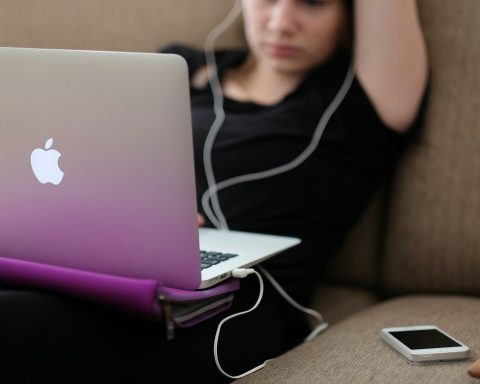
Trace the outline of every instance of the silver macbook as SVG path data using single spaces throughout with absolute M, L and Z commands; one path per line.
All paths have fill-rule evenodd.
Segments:
M 0 256 L 135 278 L 152 278 L 167 286 L 184 289 L 204 289 L 230 277 L 232 269 L 254 265 L 299 243 L 299 239 L 295 238 L 210 229 L 198 229 L 188 73 L 186 63 L 180 56 L 167 54 L 17 48 L 0 48 Z

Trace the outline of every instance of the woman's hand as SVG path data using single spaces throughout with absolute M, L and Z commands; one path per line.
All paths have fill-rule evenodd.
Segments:
M 199 227 L 204 226 L 205 224 L 205 218 L 203 216 L 198 213 L 197 214 L 197 223 Z
M 476 362 L 471 365 L 468 369 L 468 374 L 469 372 L 470 376 L 477 378 L 480 378 L 480 360 L 477 360 Z

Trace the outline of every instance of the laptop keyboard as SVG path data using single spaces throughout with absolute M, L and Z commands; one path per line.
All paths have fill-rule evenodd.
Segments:
M 201 268 L 202 270 L 210 267 L 213 265 L 215 265 L 232 258 L 238 256 L 238 254 L 226 253 L 216 252 L 201 250 L 200 252 Z

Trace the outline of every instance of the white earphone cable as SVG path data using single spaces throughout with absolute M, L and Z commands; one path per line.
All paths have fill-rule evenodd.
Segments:
M 236 0 L 234 6 L 227 15 L 208 35 L 205 42 L 205 55 L 207 67 L 208 80 L 212 91 L 214 103 L 213 107 L 215 115 L 215 120 L 209 131 L 204 145 L 203 154 L 203 159 L 206 177 L 208 185 L 208 191 L 212 189 L 216 184 L 212 163 L 212 154 L 213 144 L 219 130 L 225 119 L 225 114 L 223 106 L 224 99 L 223 93 L 217 71 L 216 59 L 214 54 L 215 46 L 215 42 L 220 35 L 227 30 L 239 15 L 241 14 L 242 8 L 241 0 Z M 215 227 L 223 229 L 228 229 L 228 225 L 220 207 L 220 204 L 216 193 L 210 194 L 213 209 L 215 213 L 211 211 L 208 201 L 202 198 L 202 205 L 205 213 Z
M 355 73 L 351 65 L 339 91 L 323 114 L 315 130 L 311 141 L 304 151 L 291 161 L 283 165 L 264 171 L 248 174 L 236 176 L 218 183 L 209 184 L 209 188 L 202 194 L 202 205 L 204 208 L 209 206 L 208 201 L 212 198 L 212 205 L 217 217 L 221 217 L 221 225 L 217 226 L 223 229 L 229 229 L 218 202 L 218 192 L 226 188 L 242 183 L 268 178 L 293 170 L 305 161 L 314 152 L 318 145 L 325 129 L 330 119 L 341 103 L 349 90 L 355 76 Z M 211 166 L 211 160 L 209 166 L 205 171 L 209 178 L 214 181 L 215 180 Z M 218 132 L 220 126 L 215 126 L 215 137 Z M 214 98 L 223 98 L 220 93 L 217 96 L 214 92 Z M 222 108 L 221 115 L 224 119 L 224 112 Z M 217 202 L 214 205 L 213 201 Z M 211 153 L 209 157 L 211 159 Z
M 214 344 L 214 356 L 215 362 L 217 366 L 221 373 L 228 377 L 232 379 L 238 379 L 246 376 L 264 367 L 268 361 L 272 359 L 267 360 L 263 363 L 258 366 L 251 369 L 239 375 L 235 376 L 229 374 L 224 371 L 220 364 L 218 356 L 218 345 L 221 328 L 225 323 L 233 318 L 246 314 L 256 309 L 260 303 L 263 296 L 264 289 L 264 285 L 263 280 L 260 274 L 256 271 L 252 269 L 239 269 L 232 272 L 235 277 L 237 272 L 239 277 L 245 277 L 250 274 L 255 274 L 258 278 L 260 287 L 259 290 L 259 294 L 256 302 L 250 309 L 240 312 L 231 315 L 223 319 L 219 324 L 215 335 Z
M 316 149 L 330 119 L 344 99 L 350 88 L 355 76 L 353 64 L 350 65 L 344 80 L 338 92 L 324 112 L 315 129 L 310 143 L 296 158 L 285 164 L 272 169 L 249 174 L 241 175 L 222 181 L 217 184 L 212 164 L 212 152 L 215 139 L 225 119 L 223 91 L 219 80 L 215 54 L 215 42 L 220 35 L 225 32 L 241 13 L 242 9 L 241 0 L 236 0 L 234 6 L 227 15 L 207 36 L 204 49 L 207 67 L 208 80 L 212 91 L 215 119 L 207 135 L 203 151 L 203 161 L 208 187 L 202 196 L 201 203 L 207 217 L 217 229 L 230 230 L 227 221 L 222 211 L 218 197 L 218 192 L 238 184 L 272 177 L 293 170 L 305 161 Z M 248 375 L 264 367 L 269 360 L 258 366 L 238 376 L 229 375 L 221 368 L 217 352 L 218 344 L 221 328 L 226 321 L 254 310 L 260 303 L 263 296 L 263 280 L 260 274 L 252 269 L 240 269 L 233 272 L 233 277 L 242 278 L 253 273 L 257 275 L 260 283 L 260 292 L 256 303 L 251 309 L 228 316 L 219 323 L 215 337 L 214 346 L 214 356 L 217 367 L 221 373 L 232 379 L 237 379 Z M 304 340 L 310 340 L 328 327 L 321 314 L 312 309 L 303 307 L 291 298 L 265 268 L 258 266 L 262 273 L 287 302 L 297 309 L 315 318 L 318 324 Z

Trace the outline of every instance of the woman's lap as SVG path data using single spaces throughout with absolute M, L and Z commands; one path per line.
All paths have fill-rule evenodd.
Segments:
M 213 342 L 217 326 L 220 320 L 229 314 L 249 309 L 255 302 L 258 294 L 258 285 L 253 277 L 242 281 L 240 291 L 236 292 L 232 309 L 191 328 L 177 329 L 174 340 L 166 342 L 163 325 L 116 312 L 70 298 L 33 291 L 0 290 L 0 361 L 18 379 L 26 375 L 30 379 L 43 377 L 53 379 L 55 375 L 68 382 L 99 378 L 120 382 L 134 382 L 139 383 L 162 378 L 167 372 L 173 374 L 177 382 L 188 380 L 206 381 L 210 383 L 231 381 L 218 371 L 213 359 Z M 268 284 L 265 288 L 265 296 L 258 308 L 247 315 L 232 319 L 223 326 L 219 341 L 219 359 L 223 369 L 230 374 L 238 375 L 285 351 L 301 340 L 307 330 L 302 315 L 287 307 Z

